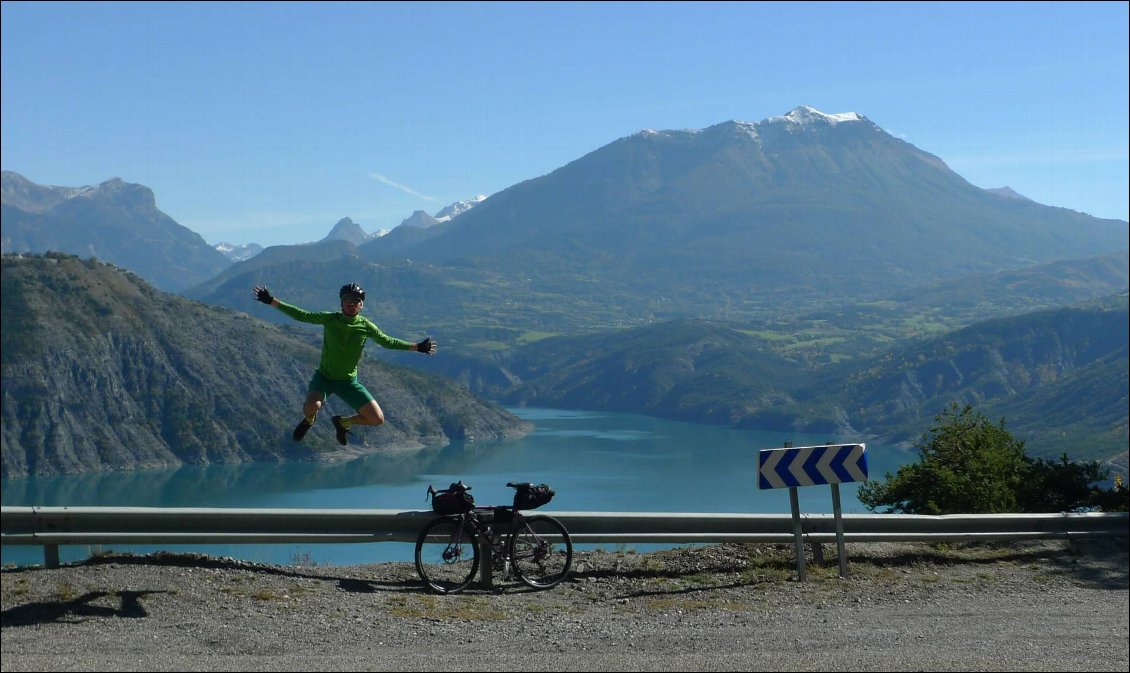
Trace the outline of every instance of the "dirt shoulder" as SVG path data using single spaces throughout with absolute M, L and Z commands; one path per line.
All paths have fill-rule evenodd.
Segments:
M 1130 669 L 1127 539 L 1114 540 L 1071 543 L 1064 541 L 938 546 L 923 544 L 848 544 L 849 578 L 839 579 L 834 545 L 825 545 L 826 567 L 809 562 L 806 582 L 798 582 L 790 545 L 716 545 L 642 554 L 599 551 L 578 553 L 571 579 L 552 590 L 535 592 L 509 581 L 450 597 L 425 593 L 411 564 L 393 563 L 344 567 L 273 566 L 194 555 L 109 556 L 57 569 L 7 569 L 2 574 L 2 670 L 494 670 L 1115 670 Z

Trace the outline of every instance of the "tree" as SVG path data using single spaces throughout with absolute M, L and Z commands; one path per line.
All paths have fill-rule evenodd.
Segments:
M 1077 463 L 1069 461 L 1065 453 L 1058 462 L 1046 461 L 1039 459 L 1032 461 L 1029 478 L 1022 484 L 1019 492 L 1021 507 L 1020 511 L 1035 512 L 1057 512 L 1078 509 L 1084 504 L 1097 504 L 1100 491 L 1092 484 L 1106 478 L 1106 472 L 1102 470 L 1097 462 Z
M 935 423 L 916 445 L 920 452 L 920 462 L 900 467 L 895 475 L 886 474 L 886 481 L 868 482 L 859 489 L 858 499 L 871 510 L 886 506 L 886 511 L 919 514 L 1044 512 L 1069 511 L 1093 507 L 1102 502 L 1105 492 L 1092 485 L 1108 476 L 1096 462 L 1079 464 L 1068 461 L 1065 454 L 1058 463 L 1029 458 L 1024 451 L 1024 443 L 1007 431 L 1003 418 L 997 426 L 968 405 L 953 404 L 935 419 Z

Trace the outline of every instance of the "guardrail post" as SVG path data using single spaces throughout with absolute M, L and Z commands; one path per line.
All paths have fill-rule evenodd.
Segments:
M 54 544 L 44 545 L 44 557 L 45 567 L 51 569 L 56 569 L 60 567 L 59 552 L 59 546 Z
M 492 581 L 493 573 L 492 545 L 488 535 L 480 535 L 478 539 L 480 562 L 480 587 L 490 589 L 493 585 Z
M 844 528 L 842 516 L 841 504 L 839 486 L 838 482 L 831 485 L 836 535 L 838 559 L 839 559 L 839 576 L 842 578 L 847 578 L 848 574 L 846 551 L 844 540 Z
M 806 569 L 805 554 L 803 542 L 803 532 L 799 512 L 799 501 L 797 487 L 790 487 L 789 491 L 796 551 L 797 559 L 798 579 L 802 582 L 806 581 Z
M 824 548 L 822 543 L 813 541 L 809 543 L 815 565 L 821 566 L 825 565 L 826 561 L 824 554 Z

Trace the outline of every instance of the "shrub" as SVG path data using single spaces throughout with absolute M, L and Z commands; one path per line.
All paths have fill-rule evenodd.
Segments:
M 1126 496 L 1123 487 L 1120 502 L 1118 487 L 1105 491 L 1094 485 L 1108 476 L 1097 462 L 1073 463 L 1064 455 L 1056 462 L 1029 458 L 1024 452 L 1024 444 L 1005 429 L 1004 419 L 996 426 L 969 405 L 962 407 L 953 402 L 935 421 L 916 446 L 921 453 L 918 463 L 901 466 L 894 476 L 887 472 L 886 481 L 867 482 L 859 490 L 858 499 L 872 511 L 885 506 L 886 511 L 920 514 L 1042 512 L 1057 512 L 1096 508 L 1117 509 Z

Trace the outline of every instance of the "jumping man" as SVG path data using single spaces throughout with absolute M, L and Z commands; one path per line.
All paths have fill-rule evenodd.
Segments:
M 385 335 L 372 321 L 359 315 L 364 304 L 365 292 L 358 284 L 351 283 L 342 287 L 339 292 L 341 311 L 310 312 L 284 302 L 272 296 L 265 286 L 256 286 L 253 291 L 258 301 L 275 307 L 297 321 L 323 325 L 323 344 L 319 366 L 309 384 L 303 407 L 304 416 L 291 435 L 295 441 L 301 441 L 316 420 L 318 414 L 328 395 L 335 394 L 356 410 L 356 414 L 350 417 L 332 416 L 338 444 L 345 445 L 352 425 L 380 426 L 384 421 L 383 411 L 371 394 L 357 379 L 357 369 L 366 340 L 371 338 L 385 348 L 399 350 L 413 350 L 433 356 L 438 346 L 430 336 L 417 344 Z

